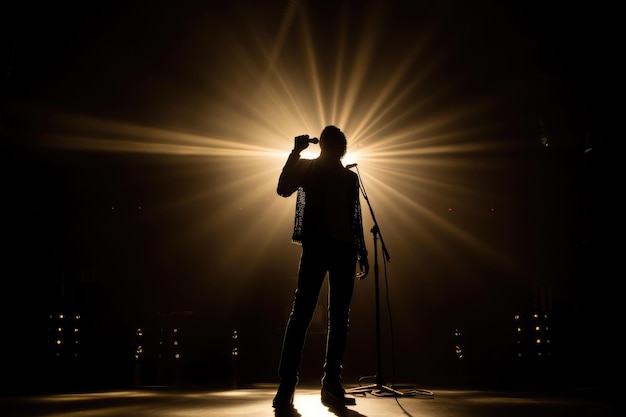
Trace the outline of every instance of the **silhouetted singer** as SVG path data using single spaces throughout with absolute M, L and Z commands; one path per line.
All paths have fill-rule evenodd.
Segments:
M 356 403 L 354 398 L 346 395 L 341 383 L 341 374 L 349 324 L 350 303 L 352 299 L 357 260 L 360 268 L 355 277 L 362 280 L 370 271 L 363 231 L 359 191 L 359 179 L 356 173 L 343 166 L 341 160 L 346 153 L 347 141 L 343 131 L 332 125 L 324 128 L 319 138 L 320 156 L 315 159 L 301 159 L 300 153 L 312 143 L 316 143 L 307 134 L 295 137 L 294 146 L 280 174 L 277 191 L 280 196 L 288 197 L 297 192 L 294 227 L 292 242 L 302 245 L 297 287 L 284 336 L 278 372 L 280 383 L 273 401 L 273 408 L 292 407 L 295 389 L 298 383 L 299 371 L 305 339 L 317 304 L 323 282 L 327 273 L 329 286 L 328 315 L 329 320 L 321 392 L 322 403 L 330 407 L 342 408 Z

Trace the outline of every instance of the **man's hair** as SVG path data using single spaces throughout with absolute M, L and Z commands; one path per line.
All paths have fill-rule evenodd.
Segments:
M 332 154 L 340 159 L 345 155 L 347 147 L 347 141 L 343 132 L 335 126 L 329 125 L 324 128 L 320 136 L 320 147 L 322 151 L 327 154 Z

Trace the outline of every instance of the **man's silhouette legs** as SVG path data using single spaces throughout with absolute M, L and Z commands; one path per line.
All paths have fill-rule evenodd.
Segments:
M 341 383 L 341 372 L 348 331 L 350 306 L 354 285 L 354 267 L 356 260 L 356 254 L 352 244 L 338 242 L 324 245 L 304 245 L 301 257 L 298 284 L 284 337 L 279 368 L 280 385 L 273 404 L 276 408 L 292 404 L 293 394 L 298 381 L 298 373 L 307 332 L 317 304 L 322 284 L 327 270 L 329 274 L 329 319 L 322 393 L 322 401 L 345 404 L 344 393 Z M 355 403 L 349 399 L 347 405 Z
M 322 400 L 325 404 L 335 406 L 354 405 L 356 400 L 344 397 L 345 392 L 341 384 L 341 374 L 349 327 L 350 305 L 354 287 L 356 254 L 353 245 L 337 243 L 333 248 L 329 272 L 329 318 L 326 349 L 326 357 L 324 365 L 324 375 L 322 379 Z
M 321 288 L 326 272 L 319 250 L 310 250 L 303 246 L 298 279 L 298 285 L 296 290 L 283 341 L 279 367 L 280 385 L 274 401 L 274 407 L 283 406 L 293 401 L 293 393 L 298 382 L 298 376 L 306 335 L 316 308 Z

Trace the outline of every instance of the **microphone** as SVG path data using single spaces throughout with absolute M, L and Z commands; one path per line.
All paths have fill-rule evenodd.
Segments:
M 354 164 L 349 164 L 345 166 L 346 169 L 350 169 L 355 167 L 359 164 L 356 163 L 352 163 Z
M 309 143 L 316 144 L 319 142 L 319 139 L 314 137 L 310 137 L 307 135 L 300 135 L 295 138 L 296 141 L 303 140 L 307 139 L 305 140 Z

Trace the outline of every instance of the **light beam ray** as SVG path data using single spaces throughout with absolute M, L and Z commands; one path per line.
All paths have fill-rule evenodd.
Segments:
M 249 264 L 241 279 L 250 279 L 255 269 L 278 246 L 289 244 L 294 201 L 277 197 L 274 187 L 295 136 L 306 133 L 316 137 L 326 124 L 336 124 L 347 134 L 349 146 L 343 164 L 358 162 L 370 194 L 382 211 L 377 215 L 381 221 L 394 222 L 388 243 L 405 242 L 446 258 L 446 241 L 454 240 L 472 255 L 513 270 L 517 267 L 509 254 L 502 252 L 494 238 L 476 235 L 472 224 L 446 218 L 446 202 L 458 202 L 473 209 L 496 199 L 498 189 L 491 186 L 490 174 L 506 168 L 506 161 L 496 156 L 515 147 L 515 142 L 497 132 L 501 124 L 490 115 L 499 103 L 462 96 L 457 79 L 441 77 L 447 55 L 435 42 L 438 36 L 435 24 L 407 41 L 406 47 L 389 47 L 386 33 L 394 26 L 379 9 L 367 9 L 357 17 L 348 7 L 330 21 L 323 37 L 318 34 L 311 11 L 292 0 L 281 13 L 275 37 L 249 22 L 232 22 L 232 28 L 251 27 L 249 38 L 234 32 L 223 32 L 222 66 L 228 69 L 222 74 L 208 73 L 206 83 L 213 86 L 205 108 L 187 107 L 190 119 L 199 123 L 185 131 L 124 122 L 99 117 L 59 114 L 47 117 L 52 126 L 39 137 L 42 146 L 67 150 L 190 157 L 188 174 L 207 179 L 206 187 L 193 196 L 181 196 L 169 209 L 206 205 L 207 217 L 185 230 L 187 240 L 194 242 L 210 231 L 220 242 L 216 260 L 227 270 L 226 263 L 243 262 Z M 311 146 L 302 157 L 314 158 L 320 147 Z M 187 97 L 175 97 L 183 108 Z M 224 228 L 228 233 L 217 233 Z

